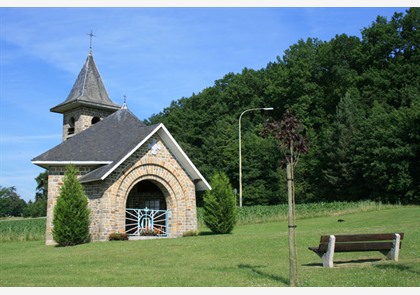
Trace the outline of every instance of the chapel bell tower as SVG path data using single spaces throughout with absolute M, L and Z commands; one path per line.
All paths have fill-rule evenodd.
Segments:
M 69 138 L 83 131 L 121 108 L 118 104 L 114 103 L 109 97 L 96 66 L 92 54 L 91 48 L 87 59 L 76 80 L 70 93 L 65 101 L 50 109 L 50 111 L 63 114 L 63 134 L 62 138 L 63 142 Z

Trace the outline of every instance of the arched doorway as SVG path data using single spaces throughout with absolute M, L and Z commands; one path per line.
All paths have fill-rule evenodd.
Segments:
M 168 223 L 169 213 L 167 209 L 165 194 L 164 193 L 156 182 L 149 180 L 143 180 L 136 184 L 131 190 L 127 198 L 126 205 L 126 216 L 125 229 L 127 234 L 131 236 L 153 236 L 164 237 L 168 236 Z

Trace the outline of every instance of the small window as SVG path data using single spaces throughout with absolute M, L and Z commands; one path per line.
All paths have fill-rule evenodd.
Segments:
M 69 121 L 68 134 L 69 135 L 73 135 L 75 131 L 75 120 L 72 116 Z
M 100 118 L 98 117 L 93 117 L 91 121 L 92 126 L 94 124 L 95 124 L 100 121 Z

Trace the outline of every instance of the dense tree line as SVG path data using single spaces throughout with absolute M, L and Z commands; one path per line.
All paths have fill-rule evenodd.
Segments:
M 309 153 L 302 155 L 296 175 L 296 202 L 376 200 L 387 202 L 420 203 L 420 8 L 410 8 L 404 13 L 395 13 L 390 20 L 380 16 L 367 28 L 362 29 L 361 38 L 355 36 L 337 35 L 329 41 L 322 41 L 315 38 L 300 40 L 288 48 L 281 57 L 259 70 L 245 68 L 240 74 L 229 73 L 209 87 L 197 94 L 174 101 L 161 112 L 150 117 L 147 123 L 163 122 L 205 177 L 210 178 L 215 171 L 222 171 L 228 175 L 233 186 L 238 188 L 238 119 L 241 112 L 249 108 L 262 107 L 275 107 L 272 112 L 256 111 L 247 113 L 242 119 L 243 193 L 245 205 L 283 203 L 286 199 L 286 182 L 285 171 L 279 166 L 282 156 L 273 141 L 260 135 L 267 118 L 278 120 L 288 109 L 306 126 L 306 136 L 309 142 Z
M 23 215 L 23 211 L 26 206 L 26 202 L 20 198 L 20 197 L 16 192 L 16 188 L 14 187 L 0 187 L 0 217 L 17 216 L 21 216 Z
M 48 172 L 44 171 L 38 175 L 35 179 L 37 183 L 35 198 L 35 201 L 30 200 L 27 204 L 16 191 L 16 189 L 14 186 L 10 187 L 0 187 L 0 217 L 8 217 L 12 216 L 19 217 L 35 217 L 46 216 L 47 203 L 48 181 Z

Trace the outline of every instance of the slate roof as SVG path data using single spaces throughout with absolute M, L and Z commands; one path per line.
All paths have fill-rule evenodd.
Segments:
M 72 163 L 76 165 L 101 165 L 99 168 L 85 175 L 78 180 L 82 183 L 103 180 L 151 137 L 155 133 L 159 134 L 165 143 L 196 184 L 196 190 L 206 190 L 211 189 L 210 186 L 194 165 L 173 138 L 163 124 L 158 124 L 147 126 L 126 108 L 122 108 L 94 125 L 70 138 L 46 152 L 32 159 L 32 163 L 40 166 L 46 168 L 53 165 L 66 165 Z
M 109 97 L 102 80 L 91 53 L 90 52 L 83 67 L 82 68 L 74 84 L 70 93 L 65 101 L 50 109 L 52 112 L 63 113 L 79 106 L 88 106 L 105 109 L 116 110 L 120 108 L 120 106 L 112 101 Z
M 54 161 L 63 162 L 69 161 L 76 162 L 99 162 L 114 161 L 132 145 L 139 142 L 151 132 L 157 125 L 147 126 L 127 109 L 121 109 L 88 128 L 84 131 L 75 135 L 48 151 L 31 160 L 37 162 L 37 161 L 48 162 Z

